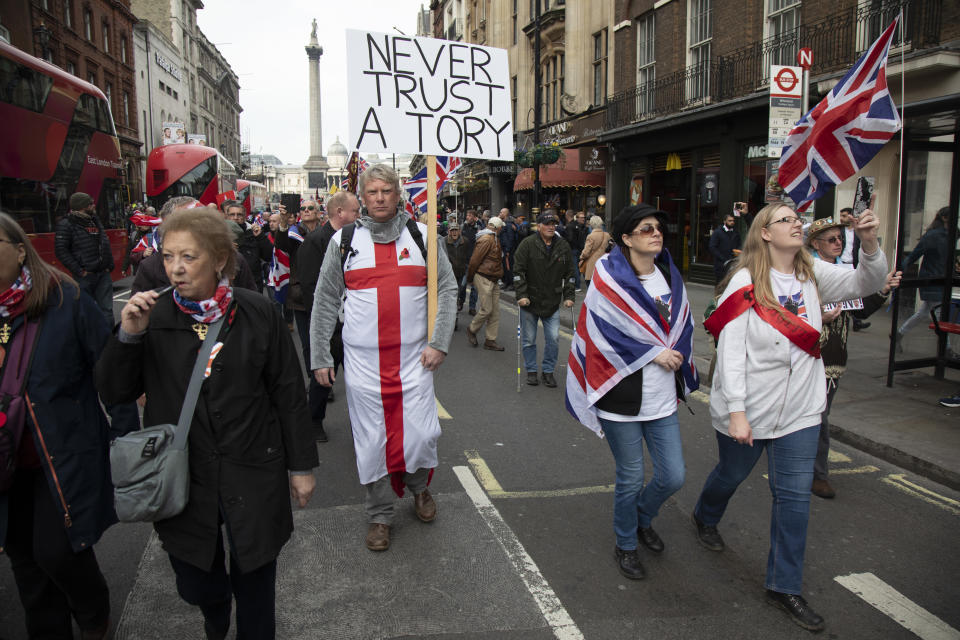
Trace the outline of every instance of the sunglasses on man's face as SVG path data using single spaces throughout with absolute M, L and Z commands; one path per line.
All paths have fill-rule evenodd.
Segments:
M 307 206 L 305 207 L 301 207 L 300 209 L 301 211 L 308 210 L 312 211 L 316 209 L 315 208 L 314 206 Z

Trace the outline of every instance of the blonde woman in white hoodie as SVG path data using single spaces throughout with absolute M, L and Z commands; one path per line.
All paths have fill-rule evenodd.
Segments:
M 877 237 L 879 223 L 871 210 L 864 211 L 854 224 L 862 245 L 857 270 L 813 260 L 804 248 L 802 221 L 792 209 L 777 203 L 761 209 L 751 225 L 742 252 L 728 274 L 717 308 L 705 324 L 717 339 L 717 365 L 710 398 L 711 417 L 718 443 L 719 462 L 707 479 L 692 516 L 700 542 L 710 550 L 721 551 L 726 547 L 716 528 L 738 486 L 746 478 L 766 450 L 769 482 L 773 499 L 766 584 L 768 602 L 785 610 L 794 622 L 811 631 L 821 631 L 825 621 L 802 598 L 802 578 L 810 496 L 822 412 L 826 404 L 824 367 L 819 355 L 822 304 L 863 297 L 882 288 L 886 274 L 886 257 L 880 252 Z

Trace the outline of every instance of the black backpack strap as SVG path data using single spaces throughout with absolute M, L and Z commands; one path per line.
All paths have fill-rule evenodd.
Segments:
M 408 218 L 406 222 L 406 227 L 418 247 L 419 248 L 424 259 L 427 259 L 427 253 L 422 235 L 419 229 L 416 221 L 412 218 Z
M 353 251 L 351 244 L 354 233 L 356 228 L 354 223 L 351 223 L 341 228 L 341 237 L 339 246 L 341 257 L 341 271 L 343 271 L 345 266 L 346 260 Z

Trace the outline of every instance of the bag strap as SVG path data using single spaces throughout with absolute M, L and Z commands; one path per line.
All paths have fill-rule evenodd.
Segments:
M 351 243 L 356 228 L 353 222 L 342 227 L 341 232 L 340 248 L 341 262 L 341 271 L 343 272 L 347 260 L 352 250 Z
M 422 235 L 416 221 L 412 218 L 408 218 L 406 222 L 406 227 L 421 252 L 423 258 L 427 259 L 427 253 Z
M 205 373 L 213 347 L 216 342 L 227 313 L 225 313 L 209 326 L 206 336 L 201 346 L 196 359 L 187 391 L 185 396 L 175 434 L 173 448 L 182 449 L 186 447 L 187 440 L 201 386 L 205 378 Z

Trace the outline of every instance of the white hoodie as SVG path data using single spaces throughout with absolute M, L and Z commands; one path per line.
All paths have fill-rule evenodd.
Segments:
M 727 435 L 730 412 L 745 411 L 754 439 L 766 439 L 782 437 L 798 430 L 820 424 L 822 413 L 826 405 L 825 373 L 822 360 L 805 354 L 791 366 L 791 341 L 765 321 L 751 308 L 727 324 L 721 332 L 717 347 L 717 364 L 711 390 L 710 409 L 714 428 Z M 821 301 L 836 302 L 867 296 L 883 288 L 887 271 L 886 258 L 880 250 L 869 256 L 861 250 L 858 269 L 852 270 L 814 259 L 815 281 L 801 282 L 809 323 L 818 332 L 822 330 Z M 734 275 L 720 298 L 718 305 L 736 291 L 752 283 L 748 270 L 742 268 Z

